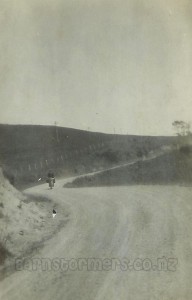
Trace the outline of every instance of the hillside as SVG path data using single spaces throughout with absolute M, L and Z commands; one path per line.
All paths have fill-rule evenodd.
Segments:
M 21 193 L 14 188 L 4 177 L 1 168 L 0 170 L 0 264 L 2 264 L 6 258 L 13 256 L 18 255 L 23 252 L 24 248 L 26 251 L 26 246 L 29 246 L 23 244 L 23 235 L 25 235 L 25 243 L 30 245 L 30 239 L 35 235 L 31 233 L 35 230 L 38 237 L 38 233 L 36 230 L 38 223 L 42 222 L 45 216 L 45 211 L 40 211 L 38 207 L 33 203 L 26 203 L 26 197 Z M 27 234 L 28 240 L 26 237 Z
M 130 161 L 136 158 L 147 155 L 150 151 L 154 151 L 162 147 L 172 145 L 175 139 L 172 137 L 155 137 L 105 134 L 52 126 L 26 125 L 0 125 L 0 160 L 5 174 L 9 179 L 11 183 L 18 187 L 28 186 L 31 184 L 38 184 L 39 177 L 44 181 L 48 169 L 54 169 L 56 176 L 68 176 L 76 174 L 80 174 L 109 167 L 125 161 Z
M 190 146 L 186 152 L 184 148 L 167 153 L 155 158 L 147 160 L 139 161 L 134 164 L 116 169 L 106 171 L 90 176 L 81 177 L 76 179 L 71 183 L 67 184 L 66 187 L 81 187 L 104 186 L 133 185 L 137 184 L 142 185 L 153 185 L 151 184 L 165 185 L 174 184 L 187 185 L 192 186 L 192 149 Z
M 20 257 L 24 258 L 36 251 L 36 247 L 41 247 L 45 241 L 49 239 L 58 229 L 66 225 L 70 214 L 69 213 L 67 208 L 58 208 L 61 214 L 55 218 L 53 223 L 52 211 L 55 204 L 48 198 L 40 196 L 36 197 L 29 195 L 25 195 L 14 188 L 3 175 L 1 168 L 0 169 L 0 274 L 1 272 L 0 280 L 4 273 L 11 271 L 14 266 L 14 259 Z

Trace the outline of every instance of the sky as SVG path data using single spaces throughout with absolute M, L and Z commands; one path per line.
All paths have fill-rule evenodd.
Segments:
M 192 121 L 192 5 L 191 0 L 19 0 L 0 0 L 0 11 L 0 123 L 13 124 L 34 124 L 51 125 L 55 123 L 59 126 L 111 133 L 146 135 L 174 135 L 172 124 L 174 120 Z

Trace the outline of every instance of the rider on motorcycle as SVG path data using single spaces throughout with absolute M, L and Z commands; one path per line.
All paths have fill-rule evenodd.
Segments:
M 55 178 L 54 174 L 52 170 L 49 170 L 48 174 L 47 175 L 48 178 L 54 178 L 55 180 Z
M 52 188 L 54 185 L 55 181 L 55 177 L 53 172 L 54 171 L 50 170 L 47 175 L 47 183 L 49 183 L 49 186 Z M 52 187 L 51 181 L 53 184 L 53 185 Z

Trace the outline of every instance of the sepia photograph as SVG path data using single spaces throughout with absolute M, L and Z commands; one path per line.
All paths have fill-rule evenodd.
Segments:
M 192 133 L 192 2 L 188 0 L 0 0 L 0 242 L 0 300 L 192 300 L 192 295 Z

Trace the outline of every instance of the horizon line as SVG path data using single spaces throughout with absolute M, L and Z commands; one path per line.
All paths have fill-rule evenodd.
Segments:
M 71 127 L 66 127 L 62 125 L 56 124 L 23 124 L 17 123 L 13 124 L 7 123 L 1 123 L 0 121 L 0 125 L 9 126 L 33 126 L 50 127 L 56 127 L 68 129 L 72 129 L 74 130 L 87 132 L 94 133 L 98 133 L 108 135 L 129 136 L 147 137 L 176 137 L 176 135 L 163 135 L 145 134 L 141 135 L 141 134 L 121 133 L 112 133 L 99 131 L 95 131 L 83 129 Z

